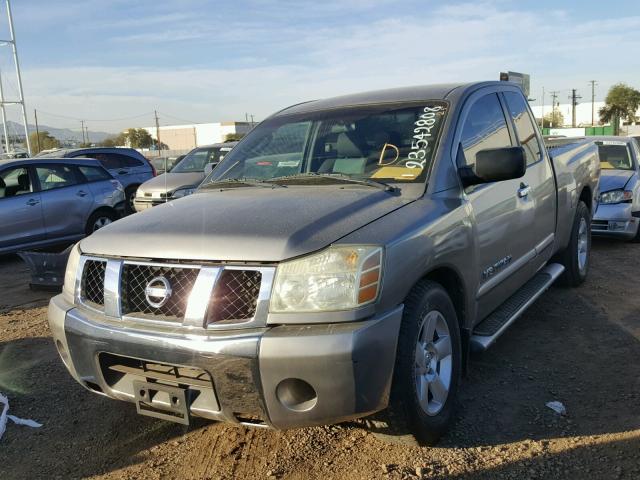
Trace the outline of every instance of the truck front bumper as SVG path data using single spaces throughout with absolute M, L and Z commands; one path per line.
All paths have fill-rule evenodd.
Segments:
M 596 236 L 602 236 L 615 237 L 623 239 L 630 239 L 634 238 L 638 230 L 640 222 L 640 212 L 634 212 L 632 203 L 620 203 L 618 204 L 600 204 L 592 220 L 592 234 Z
M 85 388 L 112 398 L 131 402 L 135 401 L 134 382 L 157 382 L 191 390 L 190 414 L 215 420 L 278 428 L 282 429 L 335 423 L 364 416 L 385 408 L 388 402 L 403 306 L 364 321 L 335 324 L 285 326 L 219 332 L 185 333 L 134 329 L 68 303 L 61 294 L 50 301 L 48 317 L 55 344 L 65 365 L 73 377 Z M 195 372 L 196 380 L 179 376 L 186 371 Z

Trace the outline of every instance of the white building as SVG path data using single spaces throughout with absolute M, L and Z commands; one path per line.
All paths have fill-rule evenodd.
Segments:
M 198 146 L 224 142 L 227 134 L 246 134 L 252 127 L 251 123 L 230 121 L 232 122 L 223 122 L 164 126 L 160 126 L 159 131 L 160 142 L 166 145 L 169 150 L 189 150 Z M 156 140 L 158 131 L 155 126 L 153 127 L 143 127 Z

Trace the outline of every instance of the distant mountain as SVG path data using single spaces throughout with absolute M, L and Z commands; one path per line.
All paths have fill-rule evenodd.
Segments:
M 82 141 L 82 133 L 79 129 L 78 131 L 64 128 L 57 128 L 40 124 L 38 128 L 40 132 L 47 131 L 54 137 L 64 143 L 70 141 Z M 22 124 L 9 120 L 7 123 L 8 132 L 10 137 L 24 137 L 24 129 Z M 95 143 L 100 142 L 115 134 L 104 132 L 88 131 L 90 142 Z M 28 131 L 31 133 L 36 131 L 35 125 L 28 124 Z M 2 122 L 0 122 L 0 138 L 3 134 L 3 129 Z

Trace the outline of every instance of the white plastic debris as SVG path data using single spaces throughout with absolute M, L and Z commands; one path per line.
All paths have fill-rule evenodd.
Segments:
M 8 414 L 9 406 L 8 398 L 0 393 L 0 404 L 3 404 L 2 408 L 2 412 L 0 414 L 0 437 L 1 439 L 6 429 L 7 420 L 10 420 L 14 423 L 18 425 L 23 425 L 35 428 L 38 428 L 42 426 L 41 424 L 33 420 L 29 419 L 22 419 Z
M 551 409 L 558 414 L 562 416 L 565 416 L 567 412 L 565 407 L 562 402 L 556 401 L 552 401 L 547 403 L 546 402 L 546 406 Z

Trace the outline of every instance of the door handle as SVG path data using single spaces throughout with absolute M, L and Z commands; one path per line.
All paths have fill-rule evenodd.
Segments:
M 519 198 L 523 198 L 527 197 L 530 191 L 530 186 L 524 183 L 521 183 L 517 193 Z
M 88 194 L 85 191 L 81 190 L 76 193 L 77 196 L 82 197 L 86 196 Z
M 120 175 L 124 175 L 129 173 L 128 170 L 119 170 L 117 173 Z
M 25 203 L 30 206 L 34 206 L 40 203 L 39 200 L 38 200 L 31 198 Z

